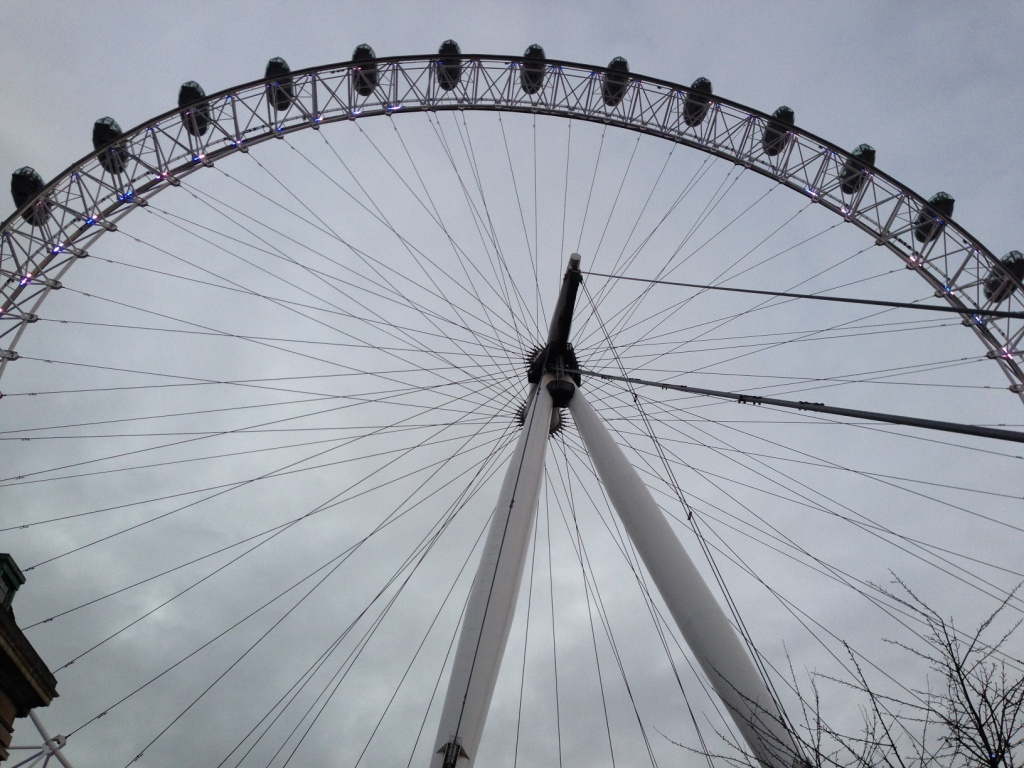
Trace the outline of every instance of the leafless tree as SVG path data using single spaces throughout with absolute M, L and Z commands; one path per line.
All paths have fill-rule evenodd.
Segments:
M 841 734 L 821 721 L 817 683 L 812 679 L 812 699 L 805 699 L 803 715 L 804 745 L 811 763 L 817 767 L 870 768 L 1020 768 L 1024 738 L 1024 663 L 1012 646 L 1023 621 L 1019 619 L 999 630 L 1000 621 L 1016 601 L 1017 589 L 1007 595 L 994 611 L 971 632 L 964 632 L 920 599 L 905 583 L 896 578 L 894 590 L 882 590 L 921 623 L 920 643 L 893 642 L 907 654 L 926 663 L 931 672 L 925 685 L 904 696 L 884 695 L 872 686 L 853 652 L 849 653 L 855 677 L 851 680 L 829 679 L 857 692 L 863 700 L 864 724 L 859 735 Z
M 905 583 L 895 578 L 894 589 L 881 590 L 920 624 L 919 643 L 890 641 L 911 658 L 925 662 L 930 672 L 922 687 L 895 694 L 882 692 L 872 684 L 853 649 L 847 649 L 852 674 L 847 680 L 829 676 L 811 676 L 810 686 L 796 686 L 796 674 L 790 666 L 791 683 L 800 690 L 801 709 L 798 722 L 793 724 L 810 768 L 1024 768 L 1024 667 L 1019 644 L 1022 619 L 1006 623 L 1007 614 L 1018 609 L 1017 587 L 971 632 L 960 631 L 953 619 L 946 619 L 917 596 Z M 841 732 L 823 720 L 819 684 L 824 679 L 860 699 L 864 720 L 858 733 Z M 705 757 L 712 764 L 757 767 L 756 760 L 725 734 L 719 734 L 735 747 L 735 755 L 713 754 L 683 747 Z

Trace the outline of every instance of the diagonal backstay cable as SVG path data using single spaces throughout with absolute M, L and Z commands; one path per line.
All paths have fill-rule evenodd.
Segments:
M 820 295 L 730 287 L 635 277 L 594 272 L 583 272 L 589 276 L 643 283 L 698 289 L 704 291 L 718 291 L 784 298 L 804 299 L 833 302 L 961 314 L 974 316 L 978 318 L 1014 319 L 1024 319 L 1024 312 L 984 309 L 976 307 L 924 304 Z
M 651 386 L 693 394 L 732 400 L 741 404 L 762 405 L 807 411 L 934 430 L 1014 442 L 1024 443 L 1024 433 L 1005 429 L 922 418 L 857 409 L 838 407 L 807 401 L 794 401 L 663 382 L 659 382 L 580 369 L 566 370 L 566 373 L 593 377 L 611 381 L 620 381 L 632 385 Z

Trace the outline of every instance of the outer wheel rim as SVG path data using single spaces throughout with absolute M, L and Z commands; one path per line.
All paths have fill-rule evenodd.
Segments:
M 774 124 L 771 115 L 716 97 L 699 125 L 690 128 L 681 117 L 686 96 L 708 97 L 690 87 L 631 74 L 624 99 L 611 107 L 601 100 L 601 82 L 608 69 L 550 60 L 543 87 L 534 95 L 520 89 L 518 73 L 528 58 L 486 55 L 462 55 L 462 77 L 453 89 L 443 89 L 437 83 L 438 59 L 433 55 L 377 58 L 379 81 L 371 97 L 358 95 L 354 78 L 365 62 L 347 62 L 293 72 L 296 92 L 283 116 L 274 107 L 273 77 L 211 94 L 206 103 L 213 106 L 210 125 L 197 137 L 185 129 L 188 109 L 170 111 L 127 132 L 118 143 L 129 150 L 126 174 L 111 174 L 99 163 L 104 147 L 73 164 L 3 223 L 0 244 L 0 276 L 6 277 L 0 315 L 6 327 L 0 325 L 0 377 L 28 323 L 32 322 L 43 299 L 77 257 L 133 207 L 207 163 L 279 135 L 332 122 L 414 111 L 485 110 L 540 113 L 615 125 L 673 141 L 721 156 L 794 189 L 864 230 L 925 279 L 938 296 L 963 312 L 964 324 L 972 327 L 1010 382 L 1010 389 L 1024 398 L 1024 371 L 1018 364 L 1024 319 L 981 320 L 968 311 L 995 305 L 984 297 L 985 279 L 992 271 L 1016 282 L 990 250 L 951 220 L 943 221 L 939 235 L 919 245 L 912 236 L 918 216 L 935 217 L 925 198 L 873 168 L 857 193 L 843 195 L 840 176 L 852 154 L 794 126 L 782 152 L 767 154 L 760 141 L 764 128 Z M 39 229 L 31 226 L 21 214 L 47 199 L 54 213 Z M 1010 309 L 1024 311 L 1024 292 L 1013 292 Z

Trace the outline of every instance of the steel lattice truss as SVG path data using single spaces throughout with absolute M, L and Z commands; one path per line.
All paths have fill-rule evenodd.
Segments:
M 226 90 L 186 109 L 168 112 L 122 135 L 112 147 L 103 148 L 76 162 L 3 223 L 0 244 L 0 279 L 4 279 L 0 309 L 0 374 L 8 361 L 16 358 L 15 345 L 49 291 L 59 288 L 62 275 L 103 232 L 115 230 L 117 221 L 158 192 L 224 156 L 278 136 L 327 123 L 408 112 L 473 109 L 538 113 L 610 124 L 680 143 L 727 159 L 791 187 L 864 230 L 927 280 L 938 295 L 963 312 L 963 324 L 971 325 L 1010 380 L 1013 392 L 1024 393 L 1024 374 L 1019 363 L 1024 320 L 979 318 L 971 313 L 973 308 L 990 309 L 996 304 L 985 297 L 985 279 L 1015 281 L 995 256 L 952 220 L 945 220 L 919 195 L 884 174 L 860 167 L 855 191 L 844 191 L 856 162 L 848 152 L 793 126 L 782 126 L 769 115 L 713 96 L 701 121 L 691 127 L 683 108 L 688 97 L 702 97 L 689 87 L 635 75 L 625 76 L 623 98 L 612 105 L 603 98 L 602 85 L 620 72 L 559 61 L 544 61 L 543 82 L 532 95 L 522 87 L 521 73 L 532 61 L 517 56 L 463 55 L 459 79 L 449 90 L 438 81 L 444 65 L 436 56 L 397 57 L 329 65 L 296 72 L 287 99 L 278 84 L 266 79 Z M 765 150 L 765 129 L 782 131 L 775 155 Z M 924 221 L 938 233 L 922 244 L 914 234 Z M 1006 310 L 1024 311 L 1024 291 L 1015 291 Z M 364 74 L 375 65 L 377 81 L 368 96 Z M 210 119 L 206 131 L 197 136 L 197 115 Z M 108 161 L 114 151 L 120 162 Z

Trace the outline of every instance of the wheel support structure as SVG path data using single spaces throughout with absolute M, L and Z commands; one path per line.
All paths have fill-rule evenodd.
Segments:
M 561 408 L 568 408 L 610 500 L 689 647 L 738 728 L 743 741 L 763 768 L 789 768 L 806 763 L 782 712 L 729 621 L 652 496 L 598 416 L 566 372 L 572 316 L 581 275 L 579 254 L 571 255 L 552 318 L 546 347 L 539 353 L 542 372 L 529 395 L 523 430 L 510 460 L 486 538 L 481 559 L 470 592 L 431 762 L 431 768 L 473 768 L 515 609 L 536 512 L 548 437 Z
M 431 768 L 463 768 L 474 763 L 514 613 L 530 537 L 534 524 L 548 436 L 557 415 L 548 385 L 562 378 L 556 368 L 563 366 L 577 290 L 581 279 L 579 254 L 573 254 L 564 277 L 549 330 L 547 345 L 543 352 L 543 373 L 529 395 L 523 429 L 507 469 L 485 542 L 481 559 L 470 593 L 443 709 Z
M 644 483 L 582 393 L 577 389 L 568 405 L 577 429 L 613 506 L 685 640 L 737 727 L 746 745 L 764 768 L 788 768 L 805 763 L 802 754 L 787 725 L 782 712 L 725 614 Z

